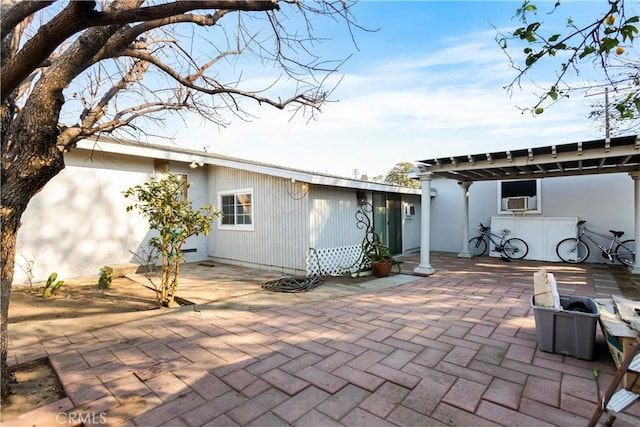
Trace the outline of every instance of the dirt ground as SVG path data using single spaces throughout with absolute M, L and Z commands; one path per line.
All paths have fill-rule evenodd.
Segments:
M 109 289 L 99 289 L 97 278 L 65 281 L 65 285 L 49 298 L 43 298 L 42 293 L 44 284 L 13 286 L 10 299 L 9 324 L 30 321 L 40 321 L 75 318 L 158 309 L 154 290 L 125 277 L 114 278 Z M 12 394 L 2 404 L 2 419 L 7 420 L 37 408 L 64 398 L 64 392 L 47 360 L 47 358 L 17 366 L 13 371 L 14 379 Z
M 97 315 L 104 313 L 114 313 L 147 310 L 157 308 L 157 304 L 155 300 L 155 291 L 126 277 L 114 278 L 110 286 L 106 289 L 99 289 L 97 276 L 95 279 L 88 279 L 65 281 L 65 285 L 49 298 L 42 297 L 43 284 L 13 286 L 10 299 L 9 324 L 37 320 L 49 320 L 59 318 L 73 318 Z

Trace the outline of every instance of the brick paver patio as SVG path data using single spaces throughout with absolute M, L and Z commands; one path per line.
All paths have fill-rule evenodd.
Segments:
M 71 425 L 74 417 L 87 425 L 132 426 L 449 426 L 585 426 L 615 368 L 599 330 L 596 341 L 596 360 L 588 361 L 539 351 L 536 344 L 535 325 L 530 305 L 533 272 L 545 263 L 529 261 L 502 262 L 496 258 L 459 259 L 453 254 L 436 254 L 431 257 L 436 274 L 382 290 L 309 303 L 271 307 L 253 311 L 218 310 L 205 305 L 166 312 L 153 311 L 128 322 L 89 331 L 34 331 L 31 336 L 13 336 L 10 349 L 13 363 L 48 354 L 64 386 L 68 398 L 27 415 L 15 425 Z M 557 277 L 561 294 L 607 297 L 619 291 L 608 266 L 596 265 L 572 266 L 546 263 Z M 405 270 L 409 271 L 417 257 L 406 259 Z M 602 372 L 597 380 L 593 375 L 594 368 Z

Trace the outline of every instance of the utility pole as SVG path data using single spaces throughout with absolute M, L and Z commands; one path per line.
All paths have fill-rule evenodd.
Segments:
M 605 138 L 608 139 L 610 138 L 610 125 L 609 102 L 609 90 L 606 86 L 604 92 L 600 92 L 591 94 L 586 94 L 585 97 L 595 96 L 604 94 L 605 98 L 604 108 L 605 112 L 604 111 L 605 121 Z
M 609 103 L 608 87 L 606 87 L 604 92 L 605 98 L 605 138 L 608 140 L 610 137 L 610 124 Z
M 585 97 L 595 96 L 604 94 L 605 98 L 604 108 L 605 110 L 605 138 L 608 139 L 610 138 L 611 129 L 610 124 L 610 111 L 609 92 L 609 88 L 606 86 L 604 92 L 601 92 L 589 94 L 585 94 Z M 634 86 L 628 86 L 626 87 L 615 87 L 613 90 L 617 92 L 621 90 L 631 89 Z

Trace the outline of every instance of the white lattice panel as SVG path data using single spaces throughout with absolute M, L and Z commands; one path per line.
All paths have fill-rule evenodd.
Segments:
M 338 276 L 347 273 L 355 273 L 361 268 L 362 250 L 360 245 L 347 246 L 318 249 L 312 248 L 308 250 L 306 263 L 307 267 L 307 277 L 318 276 Z

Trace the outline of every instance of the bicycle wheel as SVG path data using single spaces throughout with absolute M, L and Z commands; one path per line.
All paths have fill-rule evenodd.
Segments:
M 515 259 L 520 259 L 524 258 L 527 254 L 529 249 L 527 243 L 523 240 L 519 238 L 512 238 L 505 241 L 503 248 L 504 253 L 508 258 Z
M 559 242 L 556 247 L 556 253 L 561 260 L 568 263 L 575 264 L 580 263 L 587 259 L 590 251 L 588 246 L 581 240 L 574 238 L 566 238 Z
M 615 255 L 618 260 L 625 265 L 630 266 L 634 264 L 635 260 L 635 240 L 627 240 L 620 243 L 615 250 Z
M 481 256 L 486 252 L 487 248 L 487 244 L 484 238 L 480 237 L 475 237 L 469 240 L 469 252 L 474 256 Z

